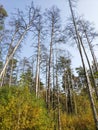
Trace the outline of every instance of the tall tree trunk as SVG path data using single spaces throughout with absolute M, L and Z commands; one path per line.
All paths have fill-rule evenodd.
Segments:
M 57 65 L 56 70 L 56 81 L 57 93 L 57 97 L 58 109 L 57 107 L 58 113 L 58 130 L 61 130 L 61 125 L 60 112 L 60 103 L 59 90 L 58 77 L 58 71 L 57 60 L 57 56 L 56 58 L 56 67 Z
M 5 72 L 7 66 L 11 58 L 12 58 L 19 46 L 27 32 L 27 30 L 25 30 L 23 34 L 21 36 L 19 40 L 13 50 L 13 51 L 7 59 L 2 70 L 0 74 L 0 80 Z
M 15 39 L 15 37 L 17 32 L 16 30 L 12 38 L 11 42 L 9 46 L 8 53 L 6 57 L 5 63 L 6 63 L 12 51 L 12 45 Z M 4 71 L 5 72 L 3 72 L 1 81 L 0 86 L 2 87 L 4 84 L 4 80 L 6 73 L 6 67 Z M 2 70 L 0 73 L 1 75 Z M 10 61 L 10 60 L 9 59 L 9 61 Z
M 73 105 L 72 101 L 73 103 L 72 98 L 72 90 L 71 79 L 69 69 L 67 70 L 68 84 L 68 89 L 67 102 L 68 112 L 69 114 L 73 113 L 73 106 L 72 103 Z
M 93 101 L 92 88 L 91 83 L 86 69 L 86 74 L 88 85 L 89 96 L 92 110 L 93 114 L 96 127 L 96 130 L 98 130 L 98 117 L 97 112 L 95 106 L 94 99 Z
M 49 104 L 47 104 L 49 111 L 50 109 L 50 96 L 51 82 L 51 74 L 52 60 L 52 53 L 53 49 L 52 51 L 53 41 L 54 29 L 54 25 L 52 23 L 52 29 L 51 36 L 50 49 L 49 62 L 49 67 L 48 72 L 49 70 L 48 75 L 48 87 L 47 94 L 48 98 L 47 96 L 47 103 Z
M 71 91 L 70 89 L 71 93 L 71 103 L 72 107 L 71 105 L 72 109 L 72 113 L 74 114 L 77 114 L 77 108 L 76 103 L 75 94 L 73 90 L 73 81 L 72 76 L 71 69 L 70 67 L 69 77 L 70 83 L 70 87 Z
M 39 67 L 39 71 L 38 84 L 38 99 L 40 96 L 41 86 L 40 82 L 41 84 L 40 77 L 40 65 Z
M 73 12 L 72 7 L 71 0 L 68 0 L 69 2 L 70 9 L 72 17 L 73 23 L 74 25 L 77 38 L 78 43 L 77 41 L 79 51 L 80 53 L 81 58 L 84 70 L 86 79 L 87 81 L 87 87 L 89 91 L 87 92 L 89 92 L 89 96 L 92 110 L 93 111 L 93 115 L 96 127 L 96 130 L 98 130 L 98 122 L 96 110 L 93 100 L 93 96 L 92 98 L 90 87 L 91 89 L 90 80 L 88 78 L 87 72 L 86 71 L 83 57 L 81 48 L 80 44 L 80 40 L 79 35 L 78 33 L 76 24 Z
M 87 83 L 88 92 L 91 105 L 92 111 L 93 111 L 93 115 L 96 127 L 96 130 L 98 130 L 98 123 L 97 112 L 95 106 L 95 105 L 92 94 L 91 90 L 92 88 L 91 83 L 89 79 L 89 77 L 87 73 L 86 67 L 85 66 L 83 57 L 82 52 L 83 51 L 81 51 L 82 61 L 84 70 Z M 81 46 L 80 49 L 81 50 Z
M 47 90 L 48 90 L 47 86 L 48 88 L 48 82 L 47 84 L 48 78 L 48 63 L 46 58 L 46 104 L 48 100 Z
M 98 66 L 95 54 L 92 46 L 88 37 L 87 33 L 83 25 L 83 28 L 85 31 L 84 31 L 87 41 L 90 51 L 92 56 L 95 69 L 96 73 L 98 70 Z
M 55 69 L 54 58 L 54 54 L 53 57 L 53 95 L 52 100 L 53 106 L 53 110 L 55 110 Z
M 98 91 L 97 86 L 96 86 L 94 77 L 90 63 L 90 62 L 87 55 L 85 48 L 82 41 L 81 37 L 79 35 L 80 39 L 80 42 L 84 52 L 85 56 L 86 57 L 89 68 L 91 76 L 95 90 L 95 92 L 98 100 Z
M 37 59 L 36 72 L 36 80 L 35 84 L 36 90 L 36 98 L 38 98 L 39 89 L 38 91 L 39 87 L 39 78 L 40 64 L 40 52 L 41 54 L 40 49 L 40 30 L 38 33 L 38 46 L 37 55 Z
M 66 100 L 66 112 L 68 112 L 68 108 L 67 101 L 68 103 L 67 98 L 67 94 L 66 89 L 67 91 L 66 84 L 67 86 L 66 81 L 66 77 L 64 73 L 64 88 Z M 64 71 L 65 71 L 65 70 L 64 69 Z
M 76 99 L 75 92 L 72 93 L 74 105 L 74 113 L 77 114 L 77 104 Z M 71 83 L 72 81 L 72 86 L 76 85 L 74 84 L 74 80 L 71 75 L 71 81 L 72 79 Z
M 13 59 L 12 57 L 11 69 L 11 71 L 9 81 L 9 87 L 11 87 L 12 83 L 12 78 L 13 70 L 13 66 L 14 62 L 13 64 Z

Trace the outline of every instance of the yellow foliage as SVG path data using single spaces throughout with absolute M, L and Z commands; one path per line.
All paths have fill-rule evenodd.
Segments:
M 5 90 L 1 90 L 0 92 L 1 96 L 0 107 L 0 130 L 28 130 L 26 129 L 33 130 L 48 130 L 50 123 L 47 112 L 45 108 L 42 100 L 37 100 L 33 94 L 28 91 L 30 90 L 26 87 L 27 88 L 10 88 L 8 91 L 7 87 Z M 5 101 L 5 105 L 4 103 Z

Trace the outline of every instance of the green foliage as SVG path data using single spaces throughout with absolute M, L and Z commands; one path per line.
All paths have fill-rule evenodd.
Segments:
M 59 71 L 62 71 L 63 69 L 63 71 L 67 68 L 68 69 L 71 63 L 71 60 L 68 58 L 61 56 L 60 56 L 58 60 L 58 62 L 57 67 Z
M 4 6 L 0 5 L 0 30 L 3 30 L 4 26 L 4 18 L 8 16 L 6 10 L 2 7 Z
M 47 112 L 45 103 L 44 102 L 42 99 L 36 99 L 34 94 L 30 92 L 28 87 L 9 87 L 11 88 L 6 87 L 2 87 L 0 90 L 0 130 L 53 130 L 55 127 L 55 130 L 58 130 L 58 110 L 57 108 L 54 110 L 51 109 L 49 113 Z M 95 130 L 95 125 L 94 123 L 92 111 L 90 105 L 89 99 L 86 93 L 82 92 L 81 93 L 80 95 L 75 95 L 76 97 L 77 114 L 68 114 L 66 113 L 66 109 L 64 106 L 64 96 L 63 98 L 61 94 L 60 97 L 61 104 L 60 107 L 60 116 L 61 126 L 61 130 Z M 62 112 L 62 108 L 63 106 L 63 110 Z M 65 112 L 64 110 L 65 108 Z
M 19 84 L 22 86 L 29 86 L 29 87 L 33 84 L 34 84 L 33 74 L 32 73 L 30 69 L 29 68 L 26 72 L 21 74 Z
M 0 130 L 51 130 L 51 128 L 48 128 L 51 126 L 50 123 L 45 106 L 42 100 L 39 100 L 35 98 L 34 94 L 30 93 L 28 88 L 26 87 L 12 87 L 10 88 L 1 88 L 0 91 Z
M 1 6 L 0 9 L 0 14 L 1 14 L 5 17 L 9 16 L 8 15 L 5 9 Z
M 0 30 L 3 30 L 3 26 L 0 26 Z

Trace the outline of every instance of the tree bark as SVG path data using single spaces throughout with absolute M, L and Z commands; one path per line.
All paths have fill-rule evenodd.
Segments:
M 81 43 L 80 39 L 81 40 L 78 33 L 76 24 L 73 12 L 72 7 L 71 0 L 68 0 L 69 2 L 70 9 L 72 17 L 73 23 L 74 25 L 77 38 L 77 43 L 80 54 L 83 66 L 85 74 L 85 75 L 87 82 L 87 86 L 90 100 L 91 106 L 93 113 L 93 115 L 96 127 L 96 130 L 98 130 L 98 123 L 97 114 L 94 102 L 93 103 L 93 99 L 91 91 L 91 87 L 90 80 L 89 80 L 85 66 L 82 52 L 81 47 L 80 41 Z
M 11 71 L 9 81 L 9 87 L 11 87 L 12 83 L 12 76 L 13 70 L 13 66 L 14 62 L 13 64 L 13 59 L 12 57 L 11 69 Z
M 38 32 L 38 46 L 37 55 L 37 59 L 36 72 L 36 80 L 35 84 L 36 90 L 36 98 L 38 98 L 39 94 L 39 78 L 40 64 L 40 29 Z
M 79 35 L 80 39 L 80 42 L 84 52 L 85 56 L 86 57 L 89 68 L 91 76 L 95 90 L 95 92 L 98 100 L 98 91 L 97 86 L 96 86 L 94 77 L 90 63 L 85 49 L 81 38 Z
M 4 66 L 0 74 L 0 80 L 5 72 L 7 66 L 11 58 L 12 58 L 16 51 L 23 39 L 27 32 L 27 28 L 21 36 L 19 40 L 13 50 L 13 51 L 7 59 L 5 64 L 4 65 Z
M 90 101 L 93 114 L 96 127 L 96 130 L 98 130 L 98 118 L 96 109 L 95 105 L 92 94 L 92 88 L 90 80 L 86 69 L 86 74 L 88 85 L 88 89 Z

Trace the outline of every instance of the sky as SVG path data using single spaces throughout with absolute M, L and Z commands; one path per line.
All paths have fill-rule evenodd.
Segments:
M 77 10 L 78 14 L 84 16 L 85 19 L 86 17 L 86 20 L 90 20 L 89 21 L 94 23 L 96 30 L 98 30 L 98 16 L 97 18 L 98 10 L 98 0 L 79 0 L 77 6 Z M 40 6 L 43 11 L 45 8 L 49 8 L 54 5 L 56 5 L 61 11 L 61 15 L 62 21 L 65 25 L 66 20 L 70 15 L 70 11 L 69 9 L 67 0 L 33 0 L 34 4 Z M 11 13 L 15 11 L 15 8 L 18 8 L 22 10 L 24 9 L 26 5 L 30 5 L 30 4 L 32 0 L 0 0 L 0 4 L 2 4 L 8 13 L 9 18 L 11 17 Z M 73 67 L 78 67 L 81 63 L 78 51 L 76 54 L 76 48 L 70 48 L 70 52 L 72 52 L 73 58 L 72 57 Z M 27 56 L 28 57 L 32 55 L 32 49 L 28 47 L 30 46 L 25 46 L 22 52 L 23 52 L 24 56 Z M 95 50 L 96 54 L 96 55 L 98 59 L 98 51 L 97 46 Z M 28 49 L 28 54 L 27 52 Z

